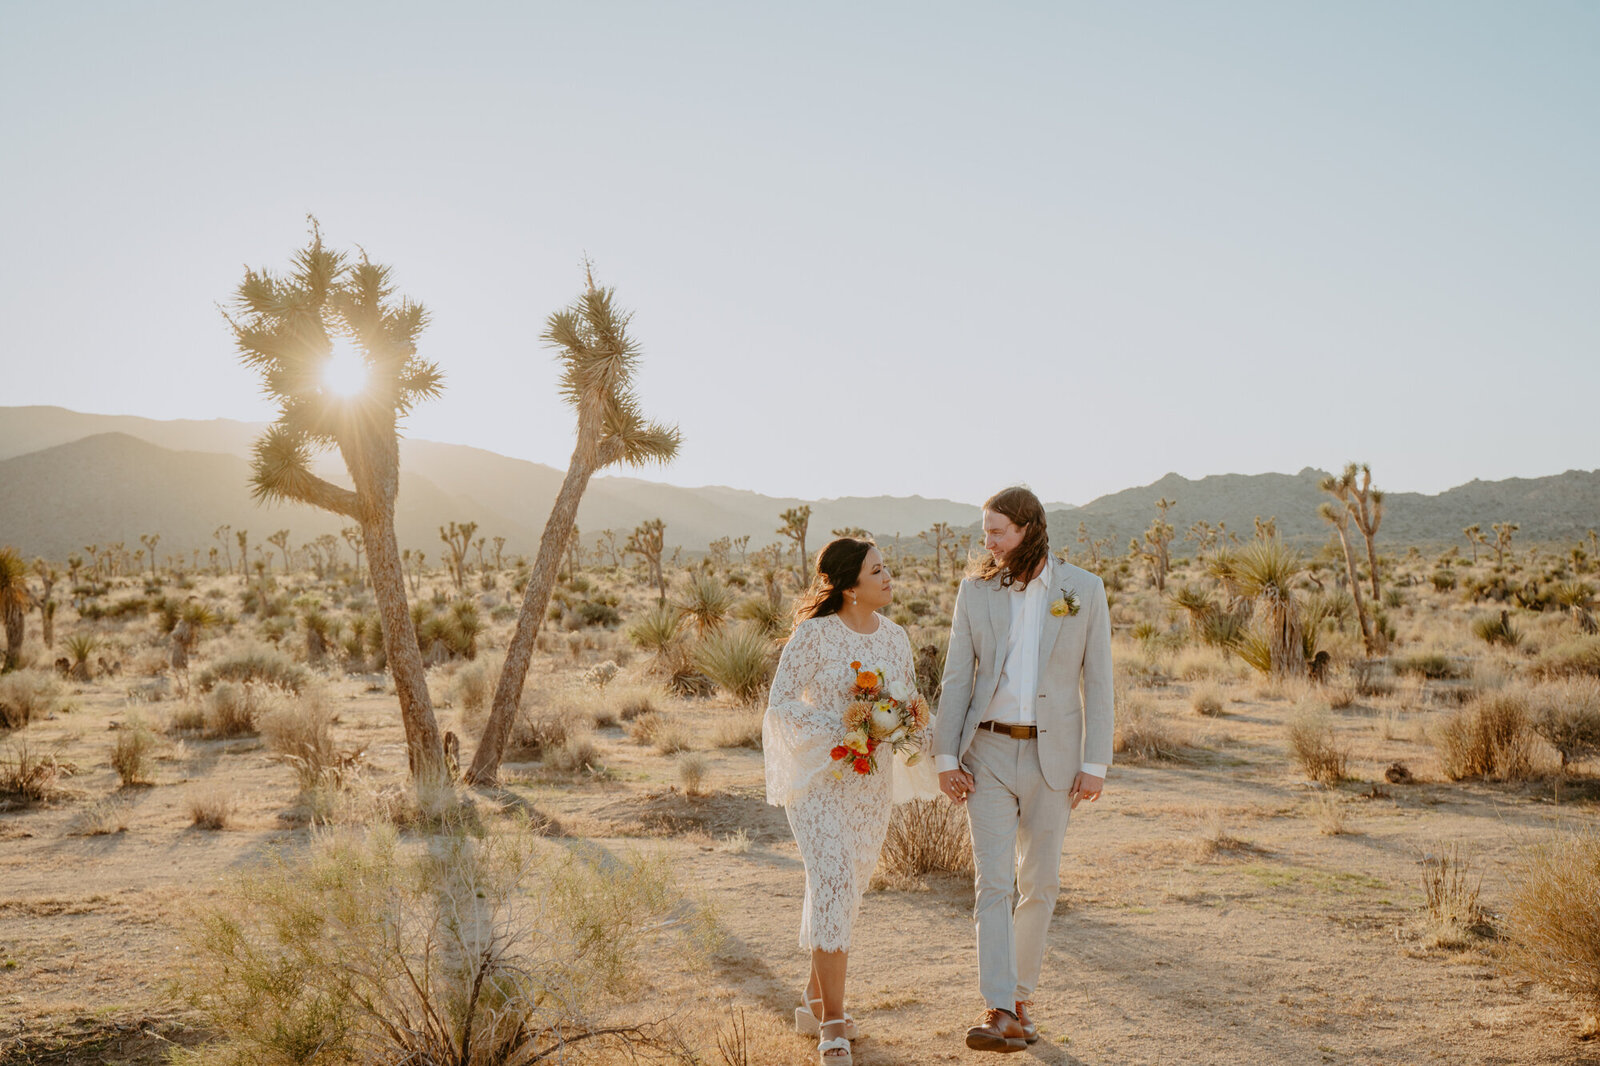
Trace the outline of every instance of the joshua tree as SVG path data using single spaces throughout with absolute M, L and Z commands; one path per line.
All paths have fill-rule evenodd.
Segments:
M 1495 535 L 1494 541 L 1490 545 L 1496 553 L 1496 569 L 1503 567 L 1505 554 L 1510 551 L 1512 546 L 1513 536 L 1520 528 L 1519 524 L 1508 522 L 1492 523 L 1492 528 Z
M 658 589 L 658 602 L 665 603 L 665 583 L 661 559 L 664 548 L 664 520 L 657 518 L 642 522 L 629 536 L 624 548 L 625 553 L 639 555 L 646 563 L 649 582 Z
M 1157 593 L 1164 596 L 1166 576 L 1170 569 L 1170 558 L 1169 547 L 1175 536 L 1175 529 L 1166 519 L 1166 515 L 1176 502 L 1163 497 L 1155 504 L 1159 514 L 1143 535 L 1144 545 L 1135 540 L 1130 545 L 1130 554 L 1135 554 L 1144 560 L 1149 570 Z
M 918 538 L 931 546 L 933 550 L 936 580 L 942 579 L 942 560 L 944 543 L 954 535 L 950 526 L 944 522 L 936 522 L 928 529 L 918 534 Z
M 1319 515 L 1335 528 L 1341 545 L 1351 592 L 1363 638 L 1364 645 L 1369 655 L 1378 651 L 1375 629 L 1368 615 L 1356 569 L 1348 534 L 1350 512 L 1348 508 L 1330 501 L 1325 501 L 1319 507 Z
M 348 526 L 341 529 L 341 536 L 350 547 L 354 555 L 355 560 L 354 564 L 358 580 L 362 580 L 361 559 L 364 552 L 364 539 L 360 526 Z
M 1274 676 L 1302 676 L 1306 667 L 1305 634 L 1298 606 L 1293 596 L 1292 583 L 1304 567 L 1302 556 L 1273 537 L 1253 540 L 1236 554 L 1234 561 L 1235 574 L 1242 594 L 1255 601 L 1257 615 L 1267 647 L 1266 660 Z
M 248 530 L 240 530 L 235 532 L 235 538 L 241 552 L 241 565 L 240 572 L 242 576 L 248 577 Z
M 393 520 L 399 479 L 398 422 L 419 402 L 439 395 L 443 378 L 437 366 L 417 355 L 417 340 L 428 320 L 422 305 L 394 296 L 389 268 L 326 248 L 314 223 L 312 239 L 286 276 L 249 269 L 236 294 L 233 328 L 242 361 L 260 374 L 267 391 L 278 403 L 278 419 L 255 444 L 252 485 L 258 501 L 296 500 L 357 521 L 363 532 L 388 663 L 394 677 L 406 738 L 411 775 L 432 778 L 444 769 L 443 751 L 409 608 Z M 320 478 L 310 470 L 314 454 L 337 447 L 354 486 L 353 492 Z M 337 355 L 335 341 L 348 347 Z
M 1478 548 L 1483 539 L 1483 535 L 1479 524 L 1474 524 L 1463 528 L 1462 532 L 1468 542 L 1473 554 L 1473 564 L 1476 565 L 1478 561 Z
M 7 672 L 16 668 L 24 642 L 26 612 L 31 608 L 33 601 L 27 585 L 27 567 L 18 551 L 12 547 L 0 548 L 0 613 L 6 636 L 6 649 L 0 673 Z
M 506 539 L 504 536 L 497 536 L 491 539 L 494 547 L 494 565 L 497 572 L 502 569 L 502 554 Z
M 745 534 L 738 537 L 732 538 L 732 544 L 735 549 L 739 551 L 741 558 L 741 566 L 746 565 L 747 554 L 750 538 L 750 534 Z
M 494 780 L 518 708 L 537 633 L 545 617 L 561 556 L 569 541 L 582 496 L 593 473 L 620 462 L 633 466 L 673 459 L 681 439 L 677 427 L 644 420 L 632 384 L 640 353 L 638 342 L 627 332 L 631 315 L 615 306 L 613 289 L 596 287 L 586 264 L 586 290 L 571 306 L 550 316 L 542 340 L 557 352 L 562 367 L 561 394 L 577 415 L 577 439 L 566 475 L 541 537 L 539 549 L 495 693 L 488 722 L 466 779 L 474 783 Z M 656 520 L 657 536 L 665 524 Z
M 581 567 L 582 555 L 581 536 L 579 528 L 574 525 L 570 532 L 566 549 L 566 566 L 568 581 L 577 575 Z
M 222 547 L 228 571 L 232 572 L 231 547 L 230 535 L 232 526 L 225 524 L 218 527 L 212 534 Z
M 152 581 L 156 580 L 156 562 L 157 558 L 156 546 L 160 539 L 160 533 L 140 534 L 140 540 L 144 544 L 150 563 L 151 577 Z
M 1339 476 L 1327 475 L 1319 484 L 1320 489 L 1337 498 L 1339 507 L 1345 510 L 1364 538 L 1367 550 L 1371 593 L 1374 604 L 1380 597 L 1378 567 L 1375 551 L 1375 537 L 1383 516 L 1384 495 L 1382 491 L 1372 488 L 1370 466 L 1349 462 Z M 1356 581 L 1352 572 L 1352 585 Z
M 446 564 L 458 592 L 465 588 L 465 556 L 477 527 L 476 522 L 464 522 L 459 525 L 451 520 L 447 527 L 439 527 L 439 537 L 447 546 Z
M 289 551 L 287 546 L 291 530 L 285 529 L 280 529 L 268 537 L 268 542 L 277 547 L 283 556 L 285 573 L 291 572 L 291 565 Z
M 811 509 L 809 505 L 802 504 L 798 507 L 786 510 L 779 516 L 783 524 L 775 532 L 794 541 L 798 559 L 797 570 L 801 584 L 805 584 L 808 559 L 806 541 Z
M 59 572 L 49 565 L 47 561 L 41 557 L 36 557 L 33 563 L 33 572 L 40 580 L 43 587 L 43 597 L 35 602 L 41 614 L 43 640 L 47 649 L 53 648 L 53 618 L 57 605 L 53 598 L 53 586 L 60 578 Z
M 846 537 L 865 540 L 872 538 L 872 533 L 864 528 L 857 526 L 849 526 L 841 528 L 836 528 L 831 531 L 833 538 Z

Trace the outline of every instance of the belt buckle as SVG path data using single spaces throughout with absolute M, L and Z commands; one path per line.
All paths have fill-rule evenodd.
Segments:
M 1028 725 L 1013 724 L 1008 727 L 1011 738 L 1018 740 L 1029 739 L 1031 735 L 1031 729 Z

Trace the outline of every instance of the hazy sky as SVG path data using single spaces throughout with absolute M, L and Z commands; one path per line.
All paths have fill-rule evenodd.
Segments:
M 433 312 L 424 350 L 447 371 L 448 391 L 412 418 L 409 433 L 566 466 L 574 420 L 554 395 L 555 364 L 537 340 L 544 318 L 578 292 L 585 251 L 628 307 L 646 352 L 638 388 L 647 413 L 682 425 L 681 458 L 640 475 L 684 485 L 725 484 L 781 495 L 923 494 L 972 501 L 1019 479 L 1048 499 L 1078 503 L 1176 471 L 1191 477 L 1370 461 L 1384 487 L 1433 492 L 1475 477 L 1534 476 L 1596 466 L 1600 333 L 1600 3 L 1582 2 L 839 3 L 30 3 L 0 3 L 0 401 L 169 418 L 271 418 L 217 313 L 248 265 L 284 267 L 315 212 L 332 244 L 362 246 Z

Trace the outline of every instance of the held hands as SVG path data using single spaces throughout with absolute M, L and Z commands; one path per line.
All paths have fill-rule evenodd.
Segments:
M 1104 778 L 1079 771 L 1069 791 L 1072 809 L 1076 808 L 1082 800 L 1087 799 L 1091 802 L 1097 801 L 1101 796 L 1104 784 Z M 941 774 L 941 788 L 943 783 Z
M 939 776 L 939 788 L 951 801 L 959 804 L 964 803 L 975 785 L 975 780 L 972 775 L 960 769 L 941 772 Z

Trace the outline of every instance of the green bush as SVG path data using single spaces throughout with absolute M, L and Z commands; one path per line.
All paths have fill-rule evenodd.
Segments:
M 763 698 L 774 667 L 772 641 L 756 628 L 747 624 L 707 634 L 697 647 L 693 657 L 695 666 L 707 677 L 742 703 L 755 704 Z

